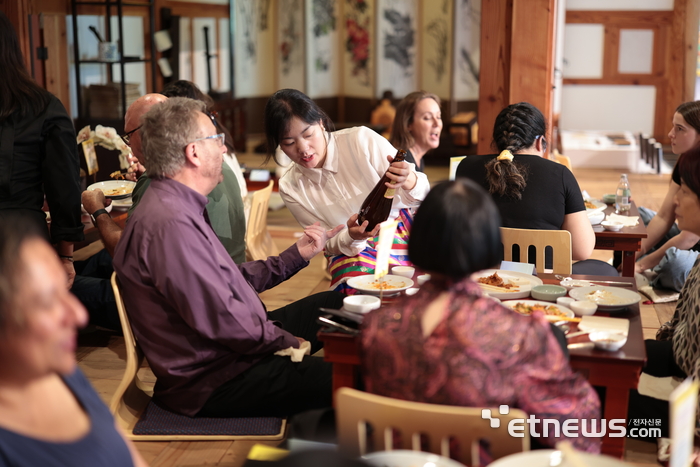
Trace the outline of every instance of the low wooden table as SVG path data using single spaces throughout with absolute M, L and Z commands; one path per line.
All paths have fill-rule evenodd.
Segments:
M 570 349 L 570 363 L 572 368 L 585 376 L 592 385 L 605 387 L 605 398 L 601 401 L 603 406 L 602 419 L 627 419 L 627 413 L 630 389 L 636 389 L 641 371 L 646 362 L 646 356 L 639 305 L 635 304 L 622 312 L 614 312 L 611 316 L 630 320 L 628 338 L 625 345 L 618 352 L 608 352 L 590 348 Z M 341 387 L 357 387 L 360 361 L 359 354 L 359 339 L 355 336 L 341 333 L 320 331 L 317 336 L 324 344 L 324 360 L 333 364 L 333 394 Z M 602 453 L 620 458 L 624 457 L 624 446 L 625 438 L 611 438 L 606 435 L 603 439 Z M 572 275 L 573 279 L 596 280 L 618 280 L 634 284 L 634 278 L 622 277 L 611 278 L 600 276 Z M 538 276 L 546 283 L 555 284 L 559 282 L 553 275 L 542 274 Z M 586 336 L 572 339 L 570 343 L 587 341 Z M 610 316 L 606 313 L 597 312 L 596 316 Z
M 647 237 L 646 228 L 640 216 L 639 222 L 635 227 L 623 227 L 619 232 L 608 231 L 601 225 L 597 225 L 593 226 L 596 239 L 595 249 L 602 250 L 622 251 L 622 275 L 628 277 L 634 277 L 635 267 L 635 253 L 641 249 L 641 243 L 642 239 Z M 636 205 L 632 201 L 629 216 L 639 216 Z M 611 213 L 615 213 L 614 205 L 608 205 L 604 211 L 606 216 Z

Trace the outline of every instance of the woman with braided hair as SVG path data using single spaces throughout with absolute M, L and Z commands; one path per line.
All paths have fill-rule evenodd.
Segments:
M 573 265 L 573 272 L 580 274 L 618 275 L 613 267 L 601 261 L 588 259 L 595 246 L 595 235 L 586 213 L 584 202 L 578 183 L 569 169 L 562 165 L 544 158 L 547 146 L 545 121 L 541 112 L 530 103 L 522 102 L 507 107 L 500 112 L 495 122 L 493 133 L 493 145 L 501 154 L 468 156 L 460 164 L 457 170 L 457 176 L 470 178 L 490 192 L 499 209 L 504 227 L 525 229 L 566 230 L 572 234 L 572 259 L 579 261 Z

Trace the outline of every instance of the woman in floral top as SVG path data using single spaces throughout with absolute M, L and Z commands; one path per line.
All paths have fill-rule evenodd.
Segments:
M 596 393 L 583 377 L 573 372 L 549 324 L 540 313 L 523 316 L 482 295 L 480 287 L 469 278 L 473 272 L 491 267 L 499 261 L 501 252 L 498 212 L 488 193 L 469 179 L 438 184 L 428 195 L 416 214 L 409 246 L 409 258 L 419 268 L 430 273 L 432 277 L 415 295 L 402 298 L 390 307 L 377 310 L 366 316 L 361 335 L 361 350 L 366 389 L 370 392 L 399 399 L 440 404 L 479 407 L 496 407 L 503 404 L 522 410 L 538 419 L 558 419 L 562 423 L 568 419 L 600 420 L 600 404 Z M 570 439 L 576 448 L 595 453 L 600 452 L 600 439 L 579 437 Z M 552 446 L 562 438 L 555 438 L 551 429 L 549 438 L 536 438 L 541 444 Z M 489 434 L 487 423 L 483 434 Z
M 700 260 L 697 260 L 685 281 L 672 319 L 661 326 L 656 335 L 656 340 L 645 341 L 648 360 L 644 372 L 653 376 L 685 378 L 690 376 L 697 380 L 700 376 Z M 681 180 L 680 188 L 674 197 L 675 216 L 680 230 L 700 235 L 700 146 L 696 146 L 690 150 L 682 154 L 678 162 L 678 166 Z M 668 402 L 640 395 L 634 390 L 630 402 L 630 418 L 661 419 L 662 436 L 668 436 Z

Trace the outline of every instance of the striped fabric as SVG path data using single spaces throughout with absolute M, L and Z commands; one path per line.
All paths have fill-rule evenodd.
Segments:
M 331 275 L 331 289 L 350 295 L 354 295 L 357 291 L 344 283 L 353 276 L 362 276 L 374 273 L 376 262 L 376 246 L 379 236 L 369 239 L 365 248 L 359 255 L 352 257 L 341 255 L 329 257 L 329 264 L 328 268 Z M 411 266 L 408 256 L 408 240 L 413 219 L 409 209 L 401 209 L 398 218 L 398 225 L 394 239 L 389 264 L 389 270 L 396 265 L 404 265 Z

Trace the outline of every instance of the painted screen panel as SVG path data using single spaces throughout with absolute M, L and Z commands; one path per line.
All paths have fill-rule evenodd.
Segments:
M 418 0 L 377 0 L 377 97 L 381 97 L 384 91 L 391 90 L 396 98 L 402 98 L 407 94 L 418 89 L 417 70 L 417 24 Z
M 455 38 L 454 63 L 454 100 L 478 100 L 479 96 L 480 39 L 481 27 L 481 0 L 456 0 L 455 7 L 455 15 L 457 26 L 454 32 Z
M 343 60 L 344 60 L 343 94 L 347 96 L 371 98 L 372 94 L 374 75 L 373 55 L 374 51 L 374 0 L 344 0 L 343 24 L 344 44 Z
M 291 88 L 305 91 L 304 74 L 304 17 L 303 0 L 278 0 L 277 41 L 274 57 L 278 60 L 277 67 L 277 88 Z
M 306 55 L 307 93 L 311 98 L 328 97 L 339 95 L 340 62 L 338 57 L 339 45 L 339 0 L 305 0 L 305 7 L 306 19 L 305 23 L 307 51 Z
M 274 93 L 274 74 L 272 57 L 274 53 L 273 9 L 269 0 L 232 0 L 234 4 L 235 25 L 234 30 L 235 93 L 237 98 L 265 96 Z
M 422 2 L 422 50 L 420 60 L 422 72 L 421 77 L 421 88 L 426 91 L 434 93 L 443 98 L 450 98 L 452 44 L 452 22 L 453 5 L 451 0 L 435 0 Z

